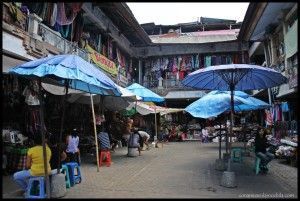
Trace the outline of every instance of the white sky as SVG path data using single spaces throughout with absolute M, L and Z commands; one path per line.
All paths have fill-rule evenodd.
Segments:
M 140 24 L 153 22 L 157 25 L 171 25 L 179 23 L 184 23 L 197 21 L 197 17 L 204 17 L 224 19 L 237 20 L 238 22 L 243 21 L 244 16 L 248 7 L 249 3 L 244 2 L 242 3 L 220 3 L 214 2 L 216 3 L 127 3 L 132 12 L 137 20 Z

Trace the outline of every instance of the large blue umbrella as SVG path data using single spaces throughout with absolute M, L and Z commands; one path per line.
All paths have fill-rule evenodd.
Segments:
M 274 87 L 282 84 L 287 82 L 287 78 L 280 73 L 270 68 L 267 68 L 255 65 L 243 64 L 230 64 L 226 65 L 211 66 L 206 68 L 200 69 L 190 74 L 182 81 L 183 85 L 199 89 L 218 90 L 231 90 L 231 110 L 230 133 L 232 137 L 232 124 L 233 120 L 234 104 L 233 91 L 238 90 L 247 90 L 262 89 Z M 228 160 L 228 171 L 230 171 L 230 160 Z M 231 144 L 229 144 L 229 150 L 231 150 Z M 231 142 L 231 136 L 229 141 Z
M 129 90 L 133 93 L 141 97 L 144 102 L 163 102 L 164 100 L 164 98 L 155 93 L 149 89 L 146 88 L 137 83 L 133 83 L 133 84 L 125 88 Z
M 230 110 L 230 103 L 231 99 L 230 94 L 226 93 L 226 92 L 221 93 L 217 91 L 212 91 L 196 101 L 191 104 L 185 108 L 185 111 L 189 113 L 193 116 L 199 118 L 203 118 L 208 119 L 206 118 L 216 117 L 222 113 L 226 111 Z M 235 95 L 234 97 L 235 109 L 236 109 L 241 105 L 246 105 L 250 107 L 255 107 L 256 105 L 251 101 L 250 101 L 245 98 Z
M 59 84 L 64 84 L 65 80 L 69 80 L 69 87 L 75 89 L 91 93 L 105 95 L 111 95 L 120 96 L 121 94 L 114 82 L 106 75 L 90 63 L 84 60 L 80 57 L 76 55 L 56 55 L 31 61 L 15 67 L 10 69 L 9 73 L 27 76 L 46 77 L 54 78 Z
M 231 97 L 230 96 L 230 91 L 219 91 L 215 90 L 217 91 L 212 91 L 204 96 L 198 100 L 194 102 L 185 108 L 185 111 L 189 112 L 192 116 L 200 118 L 208 118 L 215 117 L 226 111 L 230 111 L 231 107 L 230 106 Z M 252 97 L 248 94 L 244 92 L 240 91 L 234 91 L 234 110 L 239 112 L 253 110 L 262 109 L 270 107 L 269 104 L 256 98 Z M 219 161 L 221 158 L 221 133 L 219 138 Z M 227 152 L 227 136 L 226 138 L 226 154 Z M 244 148 L 247 146 L 244 142 Z M 244 137 L 245 139 L 245 134 Z

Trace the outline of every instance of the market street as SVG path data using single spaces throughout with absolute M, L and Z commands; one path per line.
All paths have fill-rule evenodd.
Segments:
M 215 160 L 218 156 L 218 143 L 203 143 L 197 142 L 180 142 L 168 143 L 162 148 L 153 148 L 149 151 L 143 151 L 141 156 L 131 158 L 126 156 L 127 151 L 126 148 L 119 148 L 112 155 L 113 164 L 109 167 L 103 166 L 97 173 L 95 162 L 95 157 L 83 157 L 82 171 L 83 179 L 82 183 L 74 186 L 67 190 L 67 195 L 63 198 L 209 198 L 237 198 L 240 196 L 258 196 L 263 194 L 271 196 L 277 194 L 297 197 L 297 168 L 282 164 L 275 160 L 270 163 L 270 172 L 266 175 L 255 175 L 252 169 L 254 157 L 245 157 L 243 164 L 233 163 L 233 169 L 236 173 L 238 188 L 226 188 L 219 185 L 222 172 L 214 169 L 213 165 Z M 9 185 L 5 185 L 3 189 L 3 197 L 8 198 L 17 197 L 16 194 L 11 194 L 5 190 L 9 189 Z M 14 192 L 11 188 L 9 192 Z M 8 184 L 12 182 L 5 182 Z

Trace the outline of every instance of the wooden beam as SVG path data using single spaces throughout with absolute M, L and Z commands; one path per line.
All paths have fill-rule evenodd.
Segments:
M 136 50 L 138 56 L 144 58 L 154 56 L 161 56 L 189 54 L 194 54 L 201 53 L 199 54 L 212 53 L 224 53 L 233 52 L 248 51 L 249 47 L 248 43 L 246 42 L 233 41 L 231 42 L 215 43 L 193 44 L 156 44 L 151 46 L 143 47 L 137 47 Z

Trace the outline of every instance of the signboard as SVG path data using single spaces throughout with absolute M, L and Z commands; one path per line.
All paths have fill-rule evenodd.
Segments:
M 113 76 L 117 76 L 118 71 L 117 70 L 116 64 L 112 61 L 107 58 L 101 54 L 99 53 L 87 44 L 85 49 L 88 51 L 91 59 L 95 65 L 104 70 Z

